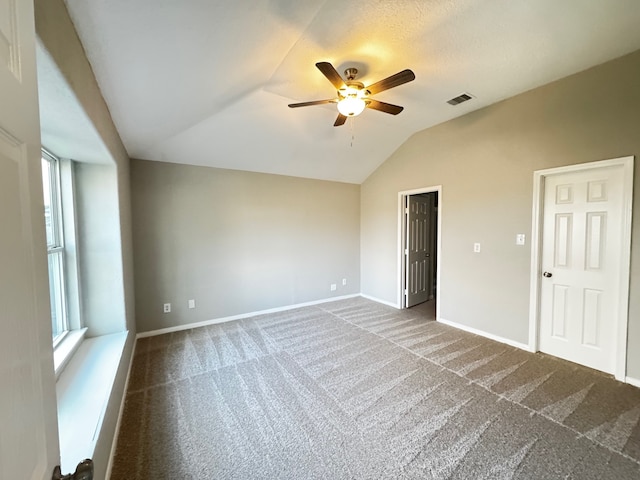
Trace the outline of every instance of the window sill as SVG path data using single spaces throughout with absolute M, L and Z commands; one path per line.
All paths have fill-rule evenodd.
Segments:
M 69 331 L 58 345 L 57 344 L 54 350 L 54 366 L 56 381 L 82 342 L 88 329 L 86 327 L 81 329 Z
M 61 461 L 62 471 L 74 471 L 78 462 L 93 456 L 96 443 L 100 433 L 107 405 L 125 345 L 128 331 L 114 334 L 85 339 L 80 345 L 60 375 L 56 384 Z

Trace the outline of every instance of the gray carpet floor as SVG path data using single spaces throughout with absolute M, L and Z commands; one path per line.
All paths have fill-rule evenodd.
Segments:
M 542 354 L 532 354 L 434 322 L 431 305 L 401 311 L 361 298 L 357 298 L 143 339 L 137 341 L 111 479 L 591 479 L 640 479 L 640 389 L 617 382 L 609 376 Z

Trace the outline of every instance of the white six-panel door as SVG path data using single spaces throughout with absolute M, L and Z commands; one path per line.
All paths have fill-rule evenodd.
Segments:
M 407 258 L 407 299 L 406 306 L 410 307 L 429 300 L 431 293 L 432 271 L 431 267 L 432 257 L 432 249 L 431 218 L 433 208 L 430 197 L 426 195 L 413 195 L 408 197 L 407 236 L 408 253 Z
M 39 120 L 36 77 L 34 20 L 33 5 L 30 0 L 0 0 L 0 325 L 2 329 L 0 338 L 0 479 L 50 479 L 59 455 L 57 432 L 55 385 L 53 362 L 41 177 Z
M 623 257 L 624 169 L 619 165 L 545 176 L 544 187 L 540 292 L 540 319 L 539 346 L 541 351 L 609 373 L 614 373 L 616 366 L 616 344 L 620 314 L 621 262 Z

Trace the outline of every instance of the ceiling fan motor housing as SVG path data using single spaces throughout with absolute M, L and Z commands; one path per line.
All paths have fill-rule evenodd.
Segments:
M 337 90 L 338 95 L 341 99 L 349 97 L 363 98 L 368 92 L 364 89 L 364 84 L 360 82 L 352 81 L 345 82 L 345 86 Z

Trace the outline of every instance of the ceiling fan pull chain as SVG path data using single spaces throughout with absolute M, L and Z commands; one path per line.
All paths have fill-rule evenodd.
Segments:
M 351 141 L 350 146 L 353 147 L 353 142 L 355 138 L 355 130 L 354 125 L 355 121 L 355 117 L 351 117 L 349 118 L 351 133 Z

